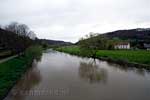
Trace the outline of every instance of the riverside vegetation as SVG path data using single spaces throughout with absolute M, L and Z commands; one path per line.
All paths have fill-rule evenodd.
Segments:
M 95 58 L 106 58 L 115 60 L 119 62 L 122 61 L 133 63 L 136 63 L 147 66 L 150 66 L 150 53 L 149 51 L 141 50 L 135 50 L 137 51 L 133 50 L 97 50 L 96 53 Z M 56 50 L 72 54 L 81 56 L 92 57 L 91 52 L 91 51 L 84 49 L 83 49 L 78 46 L 68 46 L 64 47 L 56 48 Z
M 22 55 L 7 61 L 2 63 L 0 63 L 0 100 L 6 96 L 9 91 L 17 81 L 26 71 L 31 65 L 34 59 L 39 59 L 42 53 L 42 47 L 40 46 L 32 46 L 28 48 L 27 48 L 24 54 Z
M 106 37 L 95 34 L 90 34 L 85 37 L 87 38 L 82 38 L 75 44 L 77 45 L 72 46 L 68 46 L 64 47 L 56 48 L 56 50 L 61 51 L 68 53 L 77 55 L 82 56 L 90 57 L 94 58 L 98 58 L 102 60 L 105 60 L 113 62 L 120 64 L 125 64 L 129 66 L 142 67 L 150 69 L 150 52 L 146 50 L 115 50 L 114 48 L 114 44 L 118 42 L 124 41 L 128 41 L 126 40 L 110 39 Z

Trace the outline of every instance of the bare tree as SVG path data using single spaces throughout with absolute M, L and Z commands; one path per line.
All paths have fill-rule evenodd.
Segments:
M 27 25 L 23 24 L 19 24 L 17 28 L 18 32 L 19 35 L 27 37 L 29 36 L 29 27 Z
M 28 35 L 30 38 L 30 39 L 35 40 L 36 36 L 36 34 L 32 31 L 30 31 Z
M 10 31 L 16 33 L 18 33 L 17 29 L 18 25 L 18 23 L 17 22 L 13 22 L 9 24 L 10 25 L 5 26 L 5 30 Z
M 32 30 L 31 32 L 28 26 L 24 24 L 20 24 L 16 22 L 12 22 L 12 23 L 6 26 L 5 29 L 5 30 L 13 32 L 21 36 L 28 37 L 32 38 L 32 39 L 36 37 L 36 36 Z
M 2 25 L 0 25 L 0 29 L 2 29 Z

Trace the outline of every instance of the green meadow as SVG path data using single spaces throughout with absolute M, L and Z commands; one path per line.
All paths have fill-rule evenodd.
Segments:
M 142 64 L 150 65 L 150 51 L 142 50 L 98 50 L 96 54 L 96 58 L 104 57 L 105 58 L 109 58 L 117 60 L 123 60 L 129 62 L 137 63 Z M 77 55 L 81 56 L 85 56 L 87 55 L 87 51 L 86 50 L 82 51 L 78 46 L 67 46 L 69 47 L 65 47 L 57 48 L 56 50 L 68 53 Z

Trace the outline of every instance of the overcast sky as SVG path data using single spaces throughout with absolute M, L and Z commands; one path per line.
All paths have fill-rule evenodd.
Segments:
M 36 33 L 39 38 L 53 39 L 58 40 L 62 40 L 74 42 L 78 41 L 79 38 L 90 32 L 96 32 L 101 33 L 120 29 L 137 28 L 143 27 L 146 28 L 150 27 L 150 0 L 0 0 L 0 24 L 2 25 L 6 25 L 12 22 L 16 21 L 20 23 L 23 23 L 27 25 Z

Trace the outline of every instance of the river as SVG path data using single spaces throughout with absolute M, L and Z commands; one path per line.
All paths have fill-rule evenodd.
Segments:
M 17 83 L 10 92 L 4 100 L 150 100 L 150 72 L 146 70 L 142 69 L 132 68 L 128 66 L 122 66 L 104 61 L 99 60 L 95 60 L 91 58 L 84 58 L 50 50 L 48 50 L 42 54 L 41 60 L 37 61 L 34 61 L 33 65 Z

